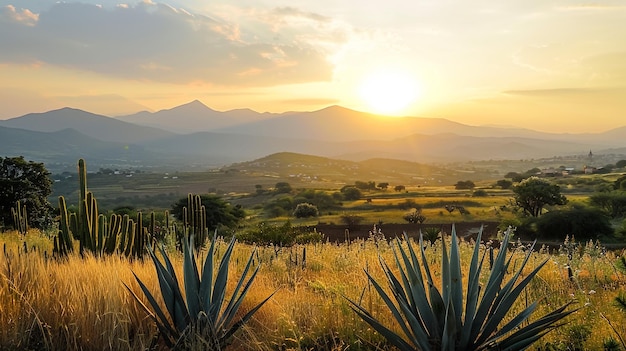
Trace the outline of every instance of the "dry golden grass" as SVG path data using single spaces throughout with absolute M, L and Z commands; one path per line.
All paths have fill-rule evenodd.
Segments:
M 132 298 L 124 286 L 128 283 L 138 296 L 142 294 L 132 275 L 133 271 L 160 298 L 154 267 L 150 261 L 131 261 L 115 256 L 102 258 L 71 256 L 67 260 L 58 261 L 45 257 L 43 251 L 50 252 L 49 240 L 39 233 L 31 231 L 26 239 L 29 247 L 33 245 L 39 249 L 23 252 L 23 240 L 15 233 L 0 233 L 0 244 L 6 244 L 5 252 L 0 254 L 0 349 L 99 350 L 136 350 L 149 348 L 156 340 L 157 331 L 152 322 Z M 246 310 L 277 290 L 274 296 L 237 335 L 232 348 L 240 350 L 304 350 L 377 349 L 390 349 L 382 338 L 374 332 L 351 311 L 345 296 L 361 303 L 389 325 L 393 325 L 393 320 L 383 303 L 367 282 L 364 269 L 382 281 L 383 277 L 378 261 L 379 254 L 392 265 L 392 254 L 388 243 L 367 240 L 340 245 L 329 243 L 285 248 L 277 254 L 270 248 L 260 248 L 254 259 L 263 265 L 242 309 Z M 576 249 L 570 261 L 565 253 L 552 253 L 550 260 L 530 286 L 520 297 L 514 310 L 519 311 L 534 300 L 541 300 L 540 309 L 533 317 L 538 317 L 574 298 L 580 310 L 570 317 L 567 325 L 549 334 L 535 346 L 539 347 L 547 343 L 560 347 L 572 347 L 581 329 L 588 328 L 593 331 L 582 344 L 584 350 L 602 349 L 602 343 L 609 337 L 617 338 L 607 320 L 620 332 L 626 335 L 626 314 L 613 307 L 612 300 L 626 285 L 626 277 L 612 266 L 617 256 L 613 253 L 604 253 L 583 245 L 583 249 Z M 236 245 L 230 283 L 234 284 L 252 250 L 252 246 Z M 441 251 L 438 246 L 427 248 L 429 262 L 437 280 Z M 471 245 L 461 245 L 462 263 L 467 269 L 471 253 Z M 533 255 L 529 270 L 543 260 L 548 253 L 540 252 Z M 172 253 L 173 264 L 178 269 L 183 269 L 179 253 Z M 511 263 L 516 265 L 523 256 L 518 252 Z M 572 267 L 573 280 L 568 278 L 567 265 Z M 306 249 L 306 261 L 303 265 L 303 249 Z M 177 276 L 182 280 L 182 270 Z M 158 342 L 156 348 L 164 348 Z

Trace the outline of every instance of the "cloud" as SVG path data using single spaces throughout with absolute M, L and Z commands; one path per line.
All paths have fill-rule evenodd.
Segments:
M 275 28 L 275 23 L 257 21 L 254 26 L 263 29 L 257 32 L 248 32 L 251 28 L 244 23 L 236 23 L 183 10 L 161 3 L 145 1 L 134 6 L 124 5 L 111 8 L 81 3 L 57 3 L 48 10 L 35 14 L 28 10 L 17 10 L 12 6 L 5 6 L 0 13 L 0 63 L 39 63 L 92 72 L 128 79 L 174 83 L 202 83 L 220 86 L 264 86 L 329 80 L 332 76 L 332 66 L 328 59 L 332 46 L 320 44 L 322 36 L 314 33 L 312 24 L 331 22 L 322 16 L 287 8 L 274 10 L 274 16 L 288 19 Z M 307 19 L 309 26 L 293 22 L 294 18 Z

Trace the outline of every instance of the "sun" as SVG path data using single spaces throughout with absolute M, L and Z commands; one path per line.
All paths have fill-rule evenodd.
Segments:
M 409 75 L 398 72 L 377 72 L 371 74 L 364 79 L 360 86 L 359 92 L 362 100 L 368 105 L 371 112 L 386 115 L 396 115 L 405 112 L 406 108 L 417 100 L 419 93 L 419 87 L 416 80 Z

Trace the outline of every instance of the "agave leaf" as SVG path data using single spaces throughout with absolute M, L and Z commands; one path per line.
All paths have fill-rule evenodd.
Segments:
M 404 286 L 407 291 L 411 306 L 413 306 L 413 314 L 420 317 L 417 319 L 421 328 L 428 334 L 433 334 L 436 330 L 436 325 L 437 321 L 432 313 L 432 309 L 427 298 L 425 287 L 422 278 L 421 271 L 417 262 L 415 253 L 412 248 L 411 242 L 405 232 L 405 241 L 407 242 L 409 253 L 414 260 L 410 260 L 406 253 L 402 248 L 399 241 L 397 241 L 399 251 L 403 260 L 408 276 L 407 282 L 407 275 L 403 269 L 395 249 L 393 252 L 396 264 L 403 279 Z M 429 328 L 435 327 L 434 331 L 428 331 Z
M 455 351 L 456 345 L 456 340 L 457 328 L 459 327 L 456 323 L 457 318 L 454 309 L 454 304 L 450 301 L 447 305 L 444 330 L 442 337 L 441 351 Z
M 244 286 L 244 284 L 248 271 L 251 266 L 253 259 L 253 253 L 249 259 L 242 273 L 234 291 L 232 292 L 230 300 L 220 317 L 215 323 L 219 328 L 223 328 L 229 325 L 236 314 L 243 300 L 247 294 L 259 270 L 260 266 L 257 266 Z
M 371 326 L 379 333 L 388 341 L 402 351 L 415 351 L 415 348 L 404 340 L 401 336 L 384 326 L 377 320 L 364 308 L 348 298 L 344 297 L 349 301 L 353 310 L 358 315 L 366 322 Z M 430 346 L 425 343 L 425 345 L 420 347 L 420 349 L 425 351 L 430 350 Z
M 471 331 L 477 307 L 480 290 L 480 275 L 486 253 L 485 249 L 479 263 L 479 251 L 483 227 L 481 226 L 475 242 L 474 249 L 470 265 L 467 289 L 467 296 L 463 328 L 461 329 L 461 333 L 459 345 L 461 349 L 467 349 L 470 339 Z
M 505 263 L 506 255 L 511 229 L 509 228 L 505 233 L 504 237 L 501 243 L 499 251 L 496 257 L 491 271 L 489 277 L 484 294 L 480 300 L 476 314 L 472 324 L 470 339 L 475 341 L 488 319 L 488 315 L 493 307 L 493 303 L 497 297 L 500 291 L 502 282 L 506 272 L 506 267 Z
M 393 274 L 389 273 L 388 278 L 391 290 L 397 302 L 401 312 L 404 317 L 402 323 L 406 323 L 412 332 L 410 333 L 405 333 L 410 340 L 415 345 L 419 344 L 418 340 L 424 340 L 428 339 L 428 334 L 420 317 L 414 306 L 413 307 L 407 297 L 413 294 L 409 291 L 407 292 Z M 411 287 L 408 287 L 410 291 Z
M 214 258 L 215 244 L 217 240 L 217 230 L 215 230 L 203 267 L 201 283 L 200 284 L 200 297 L 203 304 L 203 308 L 205 309 L 212 304 L 213 283 L 214 265 Z
M 412 241 L 405 232 L 405 240 L 407 243 L 410 260 L 404 250 L 400 249 L 401 254 L 406 267 L 413 267 L 409 271 L 409 277 L 413 277 L 410 290 L 413 300 L 417 307 L 419 314 L 421 323 L 423 323 L 423 329 L 430 335 L 436 335 L 438 331 L 438 323 L 428 299 L 425 285 L 417 256 L 413 248 Z M 427 268 L 428 262 L 423 260 L 423 265 Z M 422 245 L 424 241 L 420 240 L 420 245 Z
M 177 330 L 180 332 L 185 329 L 189 322 L 189 315 L 181 292 L 177 282 L 161 263 L 150 248 L 148 251 L 154 263 L 161 292 L 164 301 L 169 314 L 172 319 Z M 163 257 L 168 261 L 167 254 L 162 250 Z
M 212 295 L 211 300 L 211 304 L 206 307 L 208 318 L 212 321 L 216 321 L 218 318 L 222 308 L 225 298 L 229 268 L 230 259 L 235 243 L 235 238 L 234 235 L 221 259 L 215 280 L 213 283 Z
M 148 308 L 128 285 L 124 284 L 125 286 L 134 298 L 139 304 L 149 315 L 157 324 L 157 327 L 165 333 L 170 341 L 174 339 L 178 334 L 175 329 L 171 326 L 170 322 L 165 315 L 163 311 L 159 305 L 156 300 L 145 285 L 137 276 L 134 272 L 131 272 L 140 286 L 148 301 L 154 310 L 154 313 Z
M 462 325 L 463 297 L 463 289 L 459 245 L 454 224 L 452 227 L 452 241 L 450 253 L 449 267 L 450 273 L 449 275 L 450 279 L 450 298 L 454 308 L 453 310 L 455 319 L 454 322 L 455 326 L 461 327 Z M 460 334 L 460 328 L 456 331 Z
M 502 299 L 506 298 L 519 278 L 531 255 L 533 251 L 536 241 L 536 239 L 527 252 L 523 261 L 521 265 L 510 279 L 505 283 L 492 305 L 495 306 L 500 306 Z M 514 255 L 511 255 L 506 265 L 504 270 L 507 271 L 510 263 Z M 490 312 L 489 317 L 490 319 L 496 313 L 496 309 L 492 309 Z M 545 262 L 540 265 L 540 266 L 544 266 Z
M 499 341 L 498 344 L 505 348 L 517 343 L 520 341 L 527 339 L 546 330 L 551 330 L 559 326 L 554 323 L 564 318 L 577 310 L 577 309 L 566 311 L 564 310 L 573 303 L 571 301 L 556 310 L 525 326 L 514 333 Z
M 190 237 L 188 242 L 186 238 L 183 238 L 183 274 L 186 300 L 190 318 L 194 321 L 196 321 L 201 310 L 201 303 L 199 293 L 200 282 L 196 262 L 194 256 L 194 250 L 192 245 L 189 245 L 189 242 L 193 242 L 194 238 L 193 233 Z
M 258 311 L 278 290 L 276 290 L 270 295 L 265 299 L 258 304 L 249 311 L 237 322 L 230 327 L 224 334 L 223 339 L 227 340 L 242 326 L 252 317 L 252 315 Z
M 516 286 L 511 290 L 507 288 L 506 292 L 503 288 L 503 297 L 499 304 L 494 308 L 494 312 L 490 317 L 488 321 L 485 325 L 480 337 L 477 339 L 477 343 L 481 343 L 485 340 L 495 331 L 499 324 L 506 316 L 524 288 L 526 287 L 548 260 L 548 258 L 541 263 Z M 520 268 L 520 270 L 524 268 L 525 262 Z
M 370 274 L 366 272 L 368 279 L 379 295 L 383 300 L 402 329 L 404 333 L 412 339 L 415 339 L 411 330 L 407 326 L 402 313 L 398 309 L 389 296 Z M 390 285 L 393 285 L 394 278 L 391 278 L 392 275 L 390 271 L 388 266 L 384 263 L 383 269 L 388 278 Z M 395 289 L 392 286 L 392 292 L 396 293 Z M 398 300 L 398 296 L 396 294 L 396 300 Z

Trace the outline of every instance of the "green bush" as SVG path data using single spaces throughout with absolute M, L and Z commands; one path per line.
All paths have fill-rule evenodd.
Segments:
M 314 205 L 309 203 L 301 203 L 296 206 L 296 207 L 293 213 L 293 215 L 297 218 L 304 218 L 315 217 L 319 216 L 319 212 L 318 207 Z
M 580 207 L 567 210 L 557 210 L 549 212 L 536 219 L 535 224 L 536 234 L 539 238 L 563 240 L 568 235 L 573 236 L 578 240 L 582 240 L 597 239 L 601 236 L 609 236 L 613 234 L 613 230 L 607 216 L 600 210 L 593 208 Z

